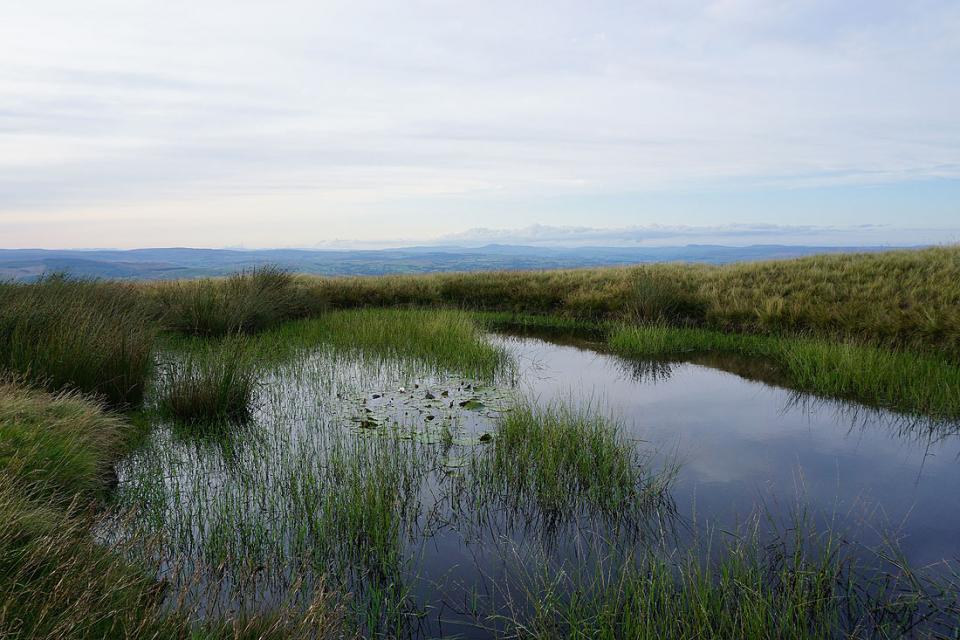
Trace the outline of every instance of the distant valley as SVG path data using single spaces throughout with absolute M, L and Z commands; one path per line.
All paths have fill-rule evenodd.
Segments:
M 831 247 L 780 245 L 756 245 L 741 247 L 713 245 L 691 245 L 675 247 L 590 247 L 566 248 L 492 244 L 480 247 L 430 246 L 372 250 L 311 250 L 289 249 L 255 250 L 170 248 L 124 250 L 68 250 L 0 249 L 0 280 L 35 280 L 46 273 L 64 272 L 81 277 L 141 280 L 162 280 L 222 275 L 266 264 L 275 264 L 292 271 L 327 276 L 405 274 L 440 272 L 495 270 L 529 270 L 608 266 L 674 261 L 719 264 L 735 262 L 790 258 L 825 253 L 885 251 L 893 247 Z

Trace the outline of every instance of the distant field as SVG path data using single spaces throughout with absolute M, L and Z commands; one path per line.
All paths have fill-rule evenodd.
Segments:
M 699 245 L 676 247 L 621 248 L 615 247 L 551 248 L 507 245 L 490 245 L 474 248 L 436 246 L 380 250 L 263 250 L 259 251 L 173 248 L 143 249 L 127 251 L 105 250 L 0 250 L 0 280 L 33 280 L 45 273 L 66 272 L 76 276 L 136 280 L 162 280 L 224 275 L 237 271 L 270 264 L 295 272 L 332 276 L 355 275 L 415 274 L 437 272 L 574 268 L 672 261 L 720 264 L 734 262 L 799 257 L 813 254 L 858 251 L 884 251 L 886 247 L 865 247 L 861 248 L 765 245 L 738 247 Z

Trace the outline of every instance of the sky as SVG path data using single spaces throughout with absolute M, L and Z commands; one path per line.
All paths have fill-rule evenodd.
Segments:
M 616 244 L 687 243 L 922 244 L 960 241 L 960 1 L 738 0 L 647 2 L 426 2 L 181 0 L 5 0 L 0 8 L 0 248 L 65 248 L 175 246 L 307 247 L 527 240 Z

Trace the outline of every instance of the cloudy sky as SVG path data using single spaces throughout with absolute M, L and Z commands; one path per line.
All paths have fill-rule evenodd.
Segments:
M 647 242 L 667 227 L 683 238 L 724 239 L 724 230 L 769 241 L 826 237 L 875 243 L 960 241 L 960 1 L 740 0 L 645 2 L 425 2 L 181 0 L 5 0 L 0 7 L 0 247 L 307 246 L 487 237 L 503 240 L 535 233 Z

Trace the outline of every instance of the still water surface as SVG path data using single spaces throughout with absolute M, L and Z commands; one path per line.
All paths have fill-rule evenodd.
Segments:
M 546 566 L 587 566 L 610 549 L 595 552 L 597 540 L 617 539 L 620 550 L 650 544 L 649 531 L 629 534 L 596 518 L 577 517 L 549 531 L 506 510 L 471 507 L 468 486 L 452 499 L 460 460 L 483 448 L 476 437 L 493 429 L 500 402 L 519 394 L 545 404 L 555 401 L 590 405 L 614 416 L 642 450 L 653 452 L 652 465 L 678 470 L 670 491 L 672 510 L 652 517 L 653 527 L 679 546 L 697 530 L 733 530 L 761 509 L 784 522 L 802 505 L 819 522 L 830 521 L 869 546 L 894 533 L 909 561 L 919 566 L 960 556 L 960 425 L 931 424 L 850 404 L 804 397 L 787 389 L 728 372 L 724 368 L 770 379 L 761 364 L 738 362 L 668 363 L 627 361 L 582 343 L 561 344 L 530 337 L 493 336 L 491 340 L 511 353 L 518 367 L 509 384 L 482 394 L 482 408 L 459 403 L 478 394 L 465 380 L 381 362 L 351 361 L 319 352 L 292 366 L 280 366 L 266 385 L 256 427 L 261 435 L 213 446 L 191 441 L 171 425 L 158 425 L 149 443 L 120 467 L 119 504 L 133 508 L 143 530 L 162 531 L 169 546 L 162 560 L 167 564 L 202 566 L 198 559 L 228 558 L 232 543 L 257 549 L 257 563 L 272 567 L 266 556 L 276 555 L 277 579 L 250 582 L 262 597 L 251 599 L 263 608 L 284 599 L 284 570 L 311 550 L 310 538 L 299 526 L 309 512 L 293 499 L 312 487 L 305 479 L 330 451 L 343 451 L 390 421 L 412 433 L 397 456 L 410 456 L 401 476 L 419 484 L 401 510 L 406 518 L 395 575 L 384 582 L 402 582 L 414 613 L 405 633 L 415 636 L 488 637 L 490 614 L 523 589 L 524 579 Z M 456 443 L 443 445 L 432 426 L 444 423 L 456 428 Z M 361 591 L 371 573 L 353 568 L 344 581 Z M 332 548 L 317 571 L 329 573 L 339 548 Z M 336 476 L 317 486 L 319 491 L 336 490 Z M 231 608 L 233 595 L 221 595 L 220 607 Z

